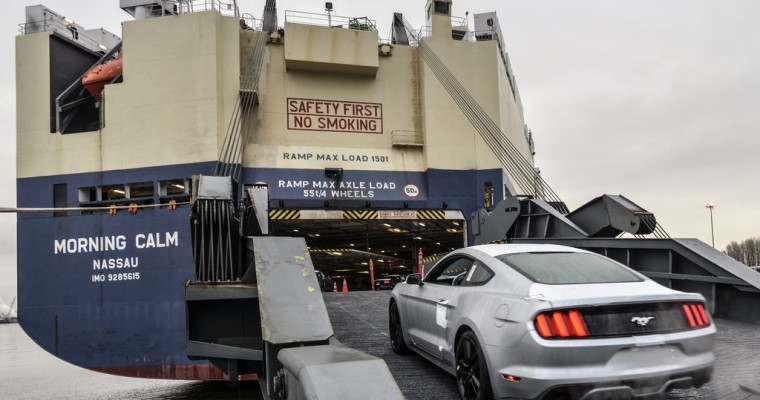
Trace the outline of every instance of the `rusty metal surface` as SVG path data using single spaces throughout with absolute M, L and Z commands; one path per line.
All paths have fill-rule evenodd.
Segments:
M 268 202 L 268 187 L 264 186 L 253 186 L 246 189 L 247 196 L 252 204 L 253 211 L 255 215 L 255 220 L 257 225 L 256 230 L 265 235 L 269 234 Z
M 185 380 L 204 381 L 228 381 L 229 377 L 221 370 L 213 365 L 209 364 L 183 365 L 176 365 L 166 364 L 164 365 L 137 366 L 88 368 L 90 370 L 106 374 L 140 378 L 161 379 Z M 239 380 L 257 380 L 258 378 L 256 374 L 239 375 Z
M 333 336 L 333 331 L 304 238 L 266 237 L 251 237 L 253 247 L 259 293 L 262 335 L 263 340 L 275 344 L 326 340 Z
M 237 283 L 188 283 L 186 286 L 186 301 L 196 301 L 226 299 L 249 299 L 257 297 L 258 291 L 256 285 Z

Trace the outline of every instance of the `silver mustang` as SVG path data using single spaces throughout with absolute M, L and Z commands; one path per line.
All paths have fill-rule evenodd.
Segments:
M 454 375 L 462 399 L 604 399 L 658 397 L 675 388 L 699 387 L 711 379 L 714 361 L 713 346 L 716 329 L 707 312 L 702 295 L 680 292 L 664 287 L 627 267 L 597 254 L 564 246 L 525 244 L 495 244 L 470 247 L 454 251 L 443 258 L 421 279 L 419 274 L 411 275 L 393 290 L 389 308 L 389 327 L 392 350 L 403 354 L 409 347 Z

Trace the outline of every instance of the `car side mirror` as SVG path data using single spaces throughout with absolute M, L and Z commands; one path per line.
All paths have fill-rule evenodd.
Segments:
M 421 275 L 417 273 L 413 274 L 411 274 L 407 276 L 406 281 L 407 284 L 415 284 L 421 286 L 424 284 L 421 279 Z

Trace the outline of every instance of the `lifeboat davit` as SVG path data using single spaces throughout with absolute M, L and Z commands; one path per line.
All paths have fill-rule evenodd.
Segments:
M 122 73 L 122 59 L 123 51 L 120 51 L 117 57 L 96 65 L 92 67 L 87 71 L 82 79 L 82 83 L 88 91 L 95 99 L 99 100 L 102 92 L 105 85 L 111 82 Z

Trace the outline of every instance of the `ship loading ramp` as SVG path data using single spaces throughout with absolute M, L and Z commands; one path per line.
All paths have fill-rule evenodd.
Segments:
M 195 279 L 186 283 L 185 296 L 187 315 L 187 355 L 194 359 L 206 359 L 226 373 L 232 384 L 242 375 L 257 374 L 265 399 L 283 399 L 352 398 L 399 399 L 403 397 L 385 362 L 376 357 L 337 343 L 304 238 L 268 236 L 269 230 L 266 215 L 267 187 L 253 187 L 246 190 L 246 204 L 240 216 L 233 200 L 232 180 L 228 177 L 201 177 L 197 181 L 196 197 L 192 207 L 193 245 L 195 253 Z
M 680 291 L 701 293 L 706 299 L 709 310 L 714 317 L 754 322 L 760 322 L 760 310 L 755 305 L 760 303 L 760 274 L 701 241 L 696 239 L 671 239 L 656 221 L 654 215 L 622 196 L 605 195 L 596 198 L 571 213 L 562 213 L 545 201 L 529 197 L 520 198 L 514 197 L 503 200 L 490 210 L 482 209 L 472 215 L 471 223 L 476 245 L 493 242 L 558 244 L 589 250 L 609 257 L 636 270 L 663 285 Z M 656 238 L 644 238 L 651 234 Z

